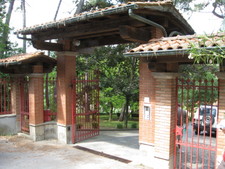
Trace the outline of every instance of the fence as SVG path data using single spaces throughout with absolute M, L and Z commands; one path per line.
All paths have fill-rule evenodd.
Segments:
M 9 79 L 5 78 L 1 78 L 0 81 L 0 115 L 9 114 L 13 113 L 11 111 L 11 81 Z
M 57 106 L 57 95 L 56 82 L 56 78 L 54 77 L 49 77 L 46 75 L 44 79 L 44 122 L 53 121 L 57 120 L 56 119 L 57 113 L 56 114 Z

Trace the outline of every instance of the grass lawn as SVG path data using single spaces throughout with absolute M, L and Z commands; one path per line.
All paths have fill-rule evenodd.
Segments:
M 122 122 L 118 121 L 118 119 L 117 115 L 113 115 L 113 117 L 112 121 L 108 121 L 109 117 L 107 114 L 105 115 L 100 115 L 100 129 L 120 129 L 124 128 L 124 122 Z M 131 128 L 138 128 L 138 123 L 139 125 L 138 118 L 136 117 L 134 118 L 129 118 L 128 121 L 128 126 L 129 130 Z

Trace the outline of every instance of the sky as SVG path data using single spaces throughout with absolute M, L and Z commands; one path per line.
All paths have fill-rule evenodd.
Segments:
M 26 0 L 27 20 L 27 26 L 31 26 L 51 21 L 54 19 L 55 14 L 59 1 L 60 0 Z M 210 9 L 206 9 L 205 11 L 200 13 L 196 12 L 191 14 L 183 14 L 184 17 L 192 27 L 198 35 L 199 34 L 206 34 L 204 33 L 210 34 L 214 32 L 217 32 L 219 27 L 221 27 L 222 20 L 213 15 L 210 11 Z M 58 15 L 57 19 L 60 19 L 65 18 L 71 16 L 74 12 L 75 6 L 72 2 L 72 0 L 62 0 L 62 2 Z M 18 8 L 20 5 L 20 1 L 16 1 L 14 8 L 15 9 L 13 15 L 12 14 L 11 24 L 14 28 L 14 30 L 17 30 L 22 28 L 22 14 L 20 10 Z M 22 40 L 17 40 L 16 36 L 12 36 L 11 40 L 16 40 L 22 47 Z M 35 49 L 29 48 L 29 50 L 33 51 Z

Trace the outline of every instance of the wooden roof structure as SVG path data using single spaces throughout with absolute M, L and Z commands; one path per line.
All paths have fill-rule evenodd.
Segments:
M 46 55 L 45 56 L 43 52 L 34 52 L 36 53 L 23 54 L 15 55 L 7 58 L 1 59 L 0 60 L 0 72 L 12 74 L 26 74 L 33 73 L 33 71 L 32 66 L 35 65 L 39 64 L 43 65 L 43 73 L 48 73 L 52 71 L 52 70 L 55 66 L 57 62 L 57 60 Z
M 192 34 L 195 32 L 174 6 L 171 1 L 160 1 L 158 2 L 133 2 L 96 10 L 86 12 L 56 21 L 33 26 L 22 29 L 14 33 L 18 35 L 30 35 L 34 47 L 38 49 L 57 51 L 78 51 L 87 48 L 105 45 L 127 43 L 133 42 L 146 43 L 155 36 L 151 31 L 155 27 L 161 29 L 165 36 L 176 34 Z M 52 40 L 52 42 L 47 42 L 47 40 Z

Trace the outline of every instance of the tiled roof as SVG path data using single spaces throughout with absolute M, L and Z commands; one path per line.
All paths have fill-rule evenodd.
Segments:
M 144 53 L 160 53 L 164 51 L 173 51 L 186 50 L 190 49 L 193 45 L 193 44 L 198 46 L 199 47 L 210 48 L 218 46 L 225 47 L 225 32 L 214 35 L 205 36 L 189 35 L 185 36 L 167 37 L 159 39 L 153 39 L 148 42 L 150 43 L 144 44 L 143 44 L 129 51 L 127 54 Z
M 46 55 L 45 56 L 43 52 L 34 52 L 36 53 L 31 53 L 23 54 L 15 55 L 7 58 L 1 59 L 0 60 L 0 64 L 7 64 L 5 65 L 12 63 L 25 62 L 34 60 L 38 59 L 37 60 L 41 58 L 43 59 L 44 58 L 47 62 L 47 60 L 51 62 L 56 62 L 56 59 L 50 57 Z
M 168 1 L 150 2 L 130 2 L 126 4 L 122 4 L 116 5 L 110 7 L 93 10 L 86 12 L 81 13 L 67 18 L 61 19 L 57 21 L 53 21 L 42 24 L 36 25 L 22 29 L 19 30 L 14 33 L 19 34 L 30 34 L 34 32 L 45 30 L 49 28 L 59 28 L 64 27 L 69 24 L 76 23 L 83 21 L 87 21 L 94 18 L 102 17 L 114 14 L 122 13 L 123 12 L 128 11 L 128 9 L 148 9 L 164 11 L 169 12 L 174 12 L 174 15 L 180 19 L 189 29 L 193 31 L 193 30 L 190 26 L 177 10 L 175 8 L 173 5 L 171 0 L 166 0 Z M 168 10 L 164 9 L 167 5 L 170 9 Z

